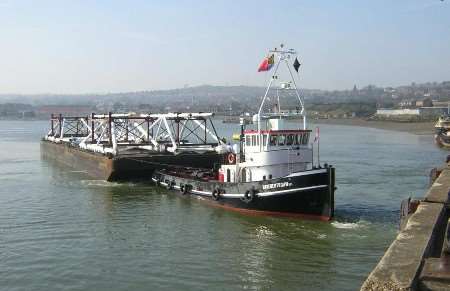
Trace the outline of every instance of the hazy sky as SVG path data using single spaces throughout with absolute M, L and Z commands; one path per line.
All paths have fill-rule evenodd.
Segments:
M 393 86 L 418 82 L 450 80 L 450 1 L 431 0 L 347 1 L 281 1 L 232 1 L 110 1 L 42 1 L 0 0 L 0 93 L 99 93 L 165 89 L 205 84 L 220 85 L 265 85 L 266 74 L 255 71 L 268 50 L 282 42 L 298 51 L 303 65 L 301 69 L 301 88 L 342 89 L 368 85 Z

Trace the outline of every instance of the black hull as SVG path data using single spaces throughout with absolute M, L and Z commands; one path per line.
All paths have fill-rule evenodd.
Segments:
M 263 214 L 289 216 L 295 216 L 328 221 L 332 219 L 334 214 L 335 169 L 332 167 L 294 173 L 285 177 L 265 181 L 240 183 L 223 183 L 216 181 L 206 182 L 180 177 L 175 174 L 156 171 L 153 178 L 156 183 L 173 190 L 184 196 L 196 196 L 211 204 L 229 209 L 255 214 Z M 187 184 L 189 191 L 184 190 Z
M 183 153 L 176 155 L 169 153 L 160 153 L 144 151 L 127 151 L 119 154 L 118 156 L 112 157 L 102 154 L 84 150 L 66 143 L 55 143 L 42 140 L 40 146 L 41 156 L 43 159 L 55 161 L 75 169 L 86 171 L 91 176 L 95 178 L 110 181 L 119 181 L 149 179 L 155 170 L 165 168 L 169 166 L 186 166 L 211 169 L 216 165 L 223 163 L 224 157 L 214 152 L 200 153 Z

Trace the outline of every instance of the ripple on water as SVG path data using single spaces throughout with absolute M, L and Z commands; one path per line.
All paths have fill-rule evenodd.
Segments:
M 426 170 L 445 160 L 446 153 L 439 152 L 426 140 L 412 138 L 403 134 L 337 126 L 322 126 L 321 159 L 337 167 L 336 220 L 329 223 L 274 217 L 253 217 L 212 207 L 193 199 L 183 199 L 170 192 L 139 183 L 111 183 L 88 178 L 85 172 L 58 166 L 39 160 L 39 136 L 48 125 L 37 122 L 33 131 L 34 137 L 25 138 L 21 132 L 4 132 L 8 141 L 0 140 L 0 178 L 2 182 L 0 193 L 0 287 L 9 290 L 48 290 L 49 286 L 55 290 L 206 290 L 215 288 L 221 290 L 357 290 L 396 234 L 400 200 L 412 192 L 417 193 L 426 189 Z M 218 131 L 233 131 L 218 123 Z M 14 122 L 10 127 L 27 127 Z
M 100 187 L 98 188 L 105 187 L 132 187 L 136 185 L 136 184 L 128 182 L 127 183 L 111 182 L 103 180 L 80 180 L 79 182 L 82 186 L 89 187 Z
M 336 228 L 339 229 L 352 229 L 368 227 L 370 224 L 370 222 L 361 220 L 357 222 L 343 222 L 335 221 L 331 222 L 331 225 Z

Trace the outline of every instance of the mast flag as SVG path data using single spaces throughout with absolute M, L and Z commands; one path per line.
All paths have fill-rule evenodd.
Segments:
M 299 68 L 301 64 L 300 63 L 296 57 L 295 60 L 293 64 L 293 66 L 297 73 L 298 73 Z
M 274 54 L 273 54 L 269 57 L 264 58 L 264 59 L 260 65 L 258 69 L 258 72 L 265 71 L 269 71 L 272 67 L 274 63 Z

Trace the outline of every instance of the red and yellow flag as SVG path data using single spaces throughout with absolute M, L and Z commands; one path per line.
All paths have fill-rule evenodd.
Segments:
M 274 54 L 271 55 L 271 56 L 264 58 L 264 59 L 260 65 L 258 69 L 258 72 L 265 71 L 269 71 L 272 67 L 274 63 Z

